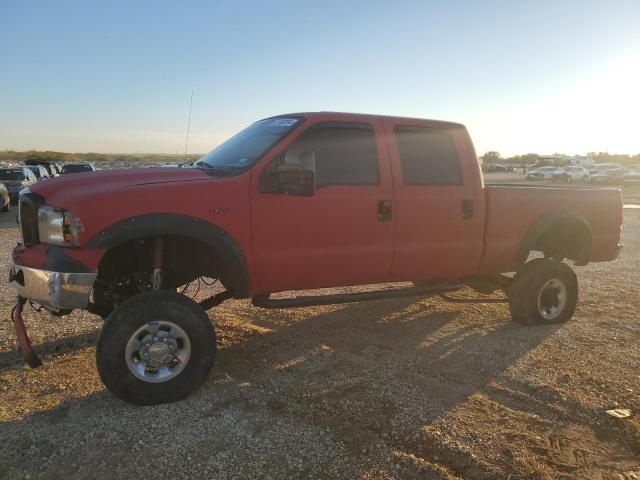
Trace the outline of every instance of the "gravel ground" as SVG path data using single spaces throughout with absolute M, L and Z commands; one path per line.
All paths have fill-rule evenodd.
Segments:
M 454 479 L 599 479 L 636 480 L 640 478 L 640 294 L 640 210 L 625 211 L 624 250 L 618 261 L 579 268 L 580 300 L 575 319 L 563 326 L 523 327 L 511 322 L 505 305 L 454 305 L 430 298 L 275 311 L 256 309 L 248 301 L 230 301 L 209 312 L 220 337 L 217 363 L 204 387 L 182 403 L 140 408 L 123 403 L 105 391 L 94 367 L 94 342 L 102 321 L 91 315 L 78 312 L 59 320 L 28 310 L 25 316 L 36 347 L 48 360 L 36 371 L 24 367 L 16 354 L 12 327 L 8 320 L 0 321 L 0 478 L 98 478 L 177 479 L 181 478 Z M 7 278 L 10 251 L 18 236 L 11 214 L 0 214 L 0 278 Z M 9 319 L 13 291 L 3 282 L 0 316 Z M 604 411 L 615 407 L 632 409 L 632 417 L 623 420 L 610 418 Z

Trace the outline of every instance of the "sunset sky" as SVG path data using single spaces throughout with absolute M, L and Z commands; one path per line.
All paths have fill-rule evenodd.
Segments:
M 528 2 L 350 1 L 118 2 L 76 1 L 31 2 L 0 0 L 0 150 L 48 149 L 71 152 L 152 153 L 184 153 L 189 97 L 194 90 L 189 153 L 204 153 L 245 125 L 261 117 L 296 111 L 336 110 L 453 120 L 467 124 L 479 153 L 495 149 L 504 154 L 603 151 L 640 154 L 640 1 L 544 1 Z

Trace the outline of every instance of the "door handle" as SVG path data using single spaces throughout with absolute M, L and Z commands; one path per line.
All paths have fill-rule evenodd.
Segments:
M 391 200 L 380 200 L 378 203 L 378 210 L 377 217 L 378 221 L 390 221 L 392 218 L 392 204 Z
M 462 201 L 462 219 L 469 219 L 473 218 L 474 214 L 474 207 L 473 200 L 467 199 L 466 199 Z

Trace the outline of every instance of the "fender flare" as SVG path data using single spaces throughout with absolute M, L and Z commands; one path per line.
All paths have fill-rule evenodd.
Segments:
M 197 240 L 206 244 L 216 251 L 221 261 L 221 269 L 228 284 L 227 287 L 236 299 L 249 297 L 250 285 L 247 264 L 245 256 L 242 250 L 233 238 L 225 231 L 216 225 L 200 218 L 181 214 L 167 213 L 157 213 L 137 216 L 116 222 L 95 235 L 87 242 L 86 246 L 103 249 L 105 252 L 113 248 L 133 240 L 149 237 L 167 235 L 178 235 Z
M 585 245 L 580 245 L 580 249 L 574 260 L 576 265 L 586 265 L 589 261 L 591 257 L 591 253 L 593 234 L 591 227 L 585 218 L 580 214 L 568 212 L 555 212 L 544 215 L 533 223 L 528 229 L 521 243 L 516 257 L 515 270 L 519 270 L 526 262 L 530 252 L 533 250 L 538 240 L 544 235 L 559 225 L 568 226 L 573 230 L 580 233 L 585 240 Z

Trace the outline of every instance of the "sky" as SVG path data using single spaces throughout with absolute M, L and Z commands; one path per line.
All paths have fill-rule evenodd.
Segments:
M 188 153 L 204 153 L 256 119 L 283 113 L 321 110 L 358 112 L 450 120 L 466 124 L 479 153 L 495 149 L 504 155 L 559 152 L 573 154 L 600 151 L 640 154 L 640 1 L 408 1 L 345 0 L 301 1 L 44 1 L 0 0 L 0 150 L 52 150 L 70 152 L 134 153 L 184 153 L 191 92 L 193 97 Z

